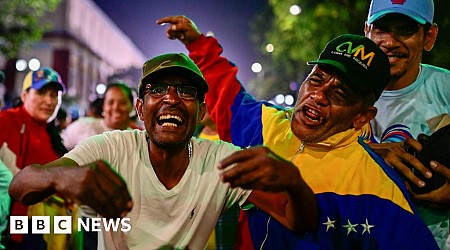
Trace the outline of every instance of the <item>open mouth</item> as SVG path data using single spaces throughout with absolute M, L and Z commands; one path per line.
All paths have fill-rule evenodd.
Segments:
M 316 125 L 320 125 L 318 124 L 322 123 L 323 118 L 321 114 L 321 113 L 316 110 L 306 107 L 303 109 L 304 115 L 304 116 L 307 120 L 311 121 L 311 124 Z
M 163 127 L 177 127 L 181 126 L 184 122 L 184 121 L 180 116 L 167 114 L 168 115 L 162 115 L 157 118 L 157 124 Z
M 406 58 L 406 55 L 402 53 L 386 53 L 387 57 L 388 55 L 389 61 L 393 61 L 398 60 L 404 58 Z

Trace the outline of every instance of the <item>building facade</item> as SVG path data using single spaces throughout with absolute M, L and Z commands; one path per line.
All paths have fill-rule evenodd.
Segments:
M 118 74 L 125 75 L 122 73 L 134 68 L 140 68 L 146 59 L 142 52 L 130 40 L 92 0 L 61 0 L 56 11 L 52 13 L 48 13 L 42 18 L 42 22 L 52 24 L 51 30 L 45 33 L 41 41 L 34 44 L 29 48 L 22 49 L 17 58 L 27 61 L 33 58 L 39 59 L 41 66 L 50 66 L 60 73 L 63 80 L 67 86 L 69 99 L 76 100 L 78 106 L 82 109 L 87 107 L 89 102 L 96 96 L 96 88 L 99 83 L 106 83 L 109 76 Z M 12 74 L 14 79 L 6 79 L 14 83 L 8 85 L 10 92 L 20 94 L 22 80 L 29 69 L 22 71 L 17 71 Z M 132 86 L 137 85 L 137 78 L 131 76 L 124 80 Z

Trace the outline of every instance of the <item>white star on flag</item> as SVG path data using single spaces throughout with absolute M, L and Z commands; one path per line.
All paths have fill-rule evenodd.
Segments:
M 359 224 L 351 224 L 351 223 L 348 219 L 348 221 L 347 225 L 343 225 L 344 228 L 347 228 L 347 235 L 351 234 L 350 233 L 350 232 L 354 231 L 353 232 L 357 233 L 356 229 L 354 228 Z
M 362 225 L 364 229 L 362 233 L 363 235 L 365 232 L 369 232 L 367 233 L 370 234 L 370 228 L 373 228 L 374 226 L 375 225 L 370 225 L 368 222 L 367 217 L 366 220 L 365 224 L 361 224 L 361 227 Z
M 327 217 L 327 222 L 322 223 L 322 224 L 327 226 L 326 232 L 329 232 L 327 231 L 331 228 L 335 228 L 334 223 L 335 223 L 334 219 L 332 222 L 328 216 Z

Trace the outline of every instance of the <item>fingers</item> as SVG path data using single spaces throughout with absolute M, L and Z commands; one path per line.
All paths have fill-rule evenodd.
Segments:
M 430 167 L 436 172 L 443 176 L 448 180 L 446 181 L 450 181 L 450 169 L 446 166 L 435 161 L 431 161 L 430 163 Z
M 126 185 L 123 179 L 118 175 L 114 172 L 108 164 L 102 161 L 97 161 L 95 164 L 97 168 L 96 170 L 100 173 L 101 177 L 99 176 L 95 179 L 97 188 L 99 192 L 95 200 L 96 205 L 95 205 L 101 215 L 107 218 L 116 218 L 123 217 L 131 210 L 132 206 L 131 197 L 129 193 Z
M 60 179 L 55 187 L 56 191 L 61 194 L 79 204 L 84 204 L 89 206 L 98 212 L 103 216 L 109 218 L 117 218 L 125 216 L 132 208 L 132 202 L 125 183 L 121 177 L 104 161 L 99 161 L 80 167 L 75 167 L 65 168 L 64 174 L 60 175 Z
M 235 187 L 243 184 L 242 178 L 248 178 L 243 176 L 248 173 L 253 171 L 257 166 L 256 162 L 251 160 L 255 157 L 255 148 L 250 149 L 242 150 L 234 153 L 224 159 L 219 163 L 217 167 L 219 170 L 223 170 L 221 174 L 221 180 L 230 184 L 231 187 Z M 250 182 L 252 180 L 247 180 Z M 239 181 L 239 177 L 241 180 Z
M 422 145 L 416 140 L 412 138 L 409 138 L 404 141 L 403 142 L 403 147 L 407 152 L 411 153 L 411 151 L 418 152 L 420 152 L 422 149 Z
M 180 31 L 185 31 L 189 26 L 190 25 L 185 25 L 190 23 L 190 20 L 184 16 L 168 16 L 170 17 L 166 17 L 158 19 L 156 22 L 159 25 L 164 25 L 169 24 L 169 26 L 167 29 L 167 33 L 175 33 L 176 30 L 179 34 Z
M 170 39 L 174 40 L 175 39 L 179 40 L 186 45 L 191 43 L 201 36 L 201 32 L 197 28 L 193 21 L 188 18 L 184 16 L 170 16 L 161 18 L 156 21 L 157 24 L 162 25 L 169 24 L 169 26 L 166 30 L 166 36 Z
M 266 176 L 271 175 L 263 169 L 259 167 L 258 160 L 254 159 L 250 159 L 240 163 L 236 163 L 233 167 L 228 169 L 221 174 L 221 178 L 223 182 L 229 183 L 230 187 L 234 188 L 239 187 L 246 189 L 253 189 L 257 188 L 262 189 L 262 187 L 258 184 L 262 182 L 262 179 Z
M 222 160 L 218 167 L 220 169 L 224 171 L 221 174 L 221 178 L 223 182 L 227 182 L 232 187 L 239 187 L 247 189 L 256 189 L 274 192 L 285 191 L 291 188 L 297 187 L 300 183 L 301 178 L 298 169 L 291 163 L 279 157 L 265 147 L 254 147 L 237 152 Z
M 419 172 L 427 178 L 431 178 L 432 174 L 430 170 L 419 161 L 416 157 L 406 151 L 413 153 L 421 150 L 421 145 L 415 139 L 409 139 L 405 141 L 400 143 L 377 143 L 369 144 L 377 153 L 381 155 L 387 164 L 396 170 L 418 186 L 422 188 L 425 184 L 424 180 L 422 180 L 416 176 L 412 170 L 413 168 L 416 173 Z
M 425 187 L 425 181 L 416 176 L 418 173 L 428 179 L 432 177 L 431 171 L 425 166 L 415 157 L 406 153 L 399 156 L 400 160 L 395 160 L 391 162 L 391 165 L 399 172 L 403 175 L 409 180 L 416 185 L 420 187 Z
M 252 158 L 255 154 L 256 147 L 251 148 L 238 151 L 232 154 L 225 158 L 218 164 L 217 168 L 221 170 L 228 168 L 235 163 L 244 161 Z
M 157 20 L 156 23 L 159 25 L 163 25 L 167 23 L 170 24 L 175 24 L 183 22 L 187 22 L 186 21 L 187 18 L 184 16 L 166 16 L 168 17 L 164 17 Z
M 430 205 L 438 207 L 444 207 L 448 209 L 450 204 L 450 184 L 448 180 L 444 185 L 437 189 L 427 193 L 421 194 L 419 194 L 413 193 L 415 199 L 421 201 L 431 202 L 431 203 L 427 205 Z

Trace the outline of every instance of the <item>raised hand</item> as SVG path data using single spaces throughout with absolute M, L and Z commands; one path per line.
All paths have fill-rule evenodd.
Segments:
M 187 45 L 191 43 L 197 39 L 201 34 L 201 33 L 198 29 L 193 21 L 188 18 L 184 16 L 170 16 L 161 18 L 156 21 L 157 24 L 162 25 L 169 24 L 169 25 L 166 31 L 166 35 L 168 38 L 173 40 L 176 39 L 180 40 L 183 44 Z

